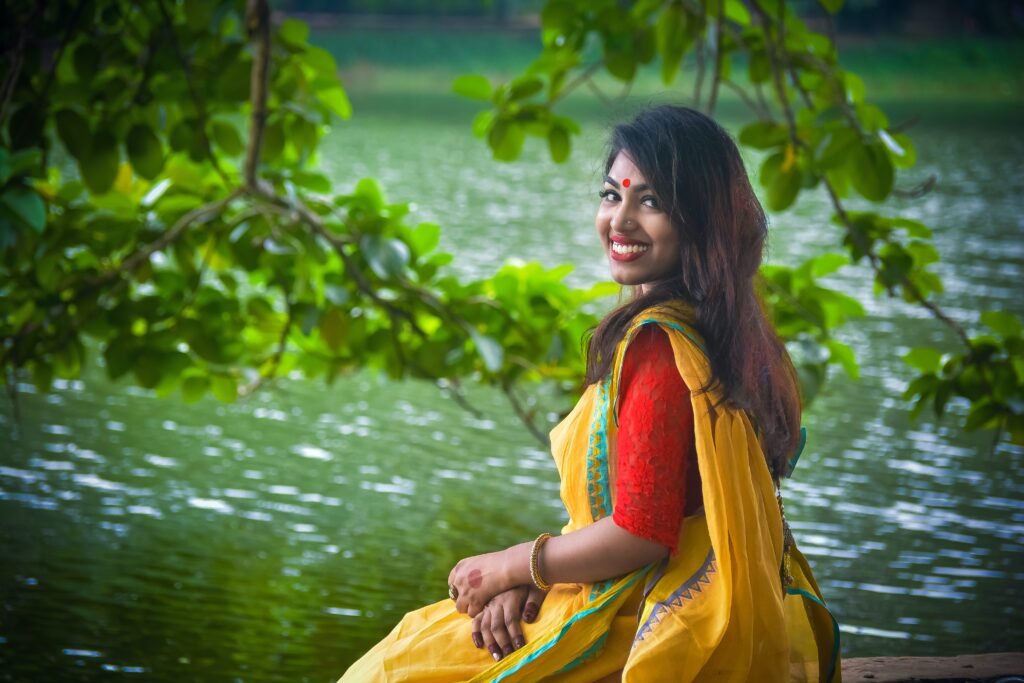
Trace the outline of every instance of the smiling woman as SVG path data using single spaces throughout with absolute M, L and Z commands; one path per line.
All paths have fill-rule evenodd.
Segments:
M 611 276 L 616 282 L 626 285 L 638 285 L 644 290 L 644 283 L 659 281 L 669 277 L 679 268 L 679 238 L 668 215 L 662 209 L 657 197 L 627 152 L 619 150 L 604 180 L 606 187 L 599 194 L 602 200 L 596 218 L 597 231 L 610 259 Z
M 577 406 L 550 434 L 569 521 L 556 536 L 544 531 L 535 540 L 459 561 L 449 574 L 449 599 L 412 612 L 343 675 L 342 681 L 839 681 L 838 629 L 787 526 L 782 512 L 780 482 L 790 471 L 801 440 L 799 399 L 793 364 L 765 317 L 753 287 L 768 227 L 733 141 L 717 123 L 692 108 L 663 106 L 648 110 L 613 132 L 596 224 L 614 281 L 632 287 L 633 299 L 606 315 L 588 341 L 587 381 Z

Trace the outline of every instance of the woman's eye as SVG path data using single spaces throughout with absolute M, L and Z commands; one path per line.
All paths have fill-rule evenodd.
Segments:
M 657 200 L 654 196 L 648 195 L 643 198 L 642 201 L 643 204 L 651 208 L 656 209 L 660 208 Z
M 605 189 L 598 192 L 599 197 L 603 200 L 608 201 L 615 201 L 619 200 L 619 195 L 614 191 L 609 189 Z

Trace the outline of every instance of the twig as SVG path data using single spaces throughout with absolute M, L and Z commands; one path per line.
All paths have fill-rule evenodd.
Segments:
M 721 81 L 721 71 L 723 59 L 723 40 L 724 34 L 723 30 L 724 22 L 724 0 L 718 0 L 715 36 L 715 60 L 713 72 L 711 88 L 707 110 L 707 115 L 712 116 L 716 105 L 720 81 Z
M 597 61 L 588 66 L 569 83 L 561 89 L 555 97 L 549 99 L 548 105 L 552 105 L 564 97 L 585 82 L 589 81 L 591 77 L 604 63 L 603 61 Z
M 752 99 L 746 91 L 731 80 L 726 79 L 721 81 L 721 84 L 733 90 L 754 113 L 760 121 L 765 121 L 770 120 L 771 116 L 769 111 L 761 104 Z
M 754 1 L 750 5 L 761 22 L 765 37 L 765 49 L 772 73 L 773 82 L 787 122 L 790 140 L 794 147 L 802 147 L 803 143 L 798 137 L 795 117 L 782 78 L 782 68 L 777 59 L 774 43 L 771 36 L 771 22 L 758 2 Z
M 462 408 L 472 415 L 475 419 L 482 419 L 483 413 L 469 403 L 461 389 L 461 385 L 455 378 L 442 378 L 437 380 L 438 387 L 447 392 L 450 397 Z
M 700 107 L 701 93 L 705 69 L 705 50 L 706 46 L 704 38 L 702 37 L 698 40 L 695 53 L 697 76 L 695 83 L 693 99 L 693 105 L 696 109 Z
M 528 414 L 513 392 L 512 386 L 503 382 L 502 389 L 508 399 L 514 411 L 528 430 L 544 448 L 550 448 L 550 441 L 547 435 L 540 431 L 533 422 L 532 416 Z
M 251 71 L 251 124 L 244 170 L 245 185 L 251 190 L 257 187 L 257 173 L 267 116 L 267 93 L 271 55 L 271 41 L 269 8 L 266 0 L 247 0 L 246 23 L 250 38 L 256 40 L 256 50 Z
M 914 199 L 919 198 L 927 194 L 935 187 L 937 180 L 936 175 L 930 175 L 926 180 L 914 187 L 907 190 L 893 189 L 891 194 L 903 198 L 909 198 Z
M 11 55 L 11 62 L 0 86 L 0 124 L 4 123 L 7 108 L 11 100 L 24 63 L 24 55 L 27 42 L 33 28 L 46 5 L 45 1 L 38 1 L 35 6 L 30 16 L 18 32 L 17 42 L 8 51 Z
M 7 392 L 12 408 L 12 416 L 15 424 L 20 426 L 21 422 L 20 403 L 16 385 L 17 379 L 15 370 L 4 367 L 4 381 Z
M 285 301 L 287 312 L 287 316 L 277 343 L 276 349 L 271 359 L 271 364 L 266 374 L 262 373 L 251 383 L 239 389 L 240 396 L 246 396 L 250 395 L 259 389 L 266 381 L 274 378 L 279 367 L 282 358 L 287 346 L 287 341 L 291 328 L 294 323 L 294 306 L 290 298 L 286 296 Z

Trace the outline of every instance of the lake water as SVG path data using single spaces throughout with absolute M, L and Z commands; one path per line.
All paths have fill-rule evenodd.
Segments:
M 502 395 L 475 385 L 465 387 L 480 416 L 469 415 L 430 383 L 387 383 L 364 373 L 331 386 L 291 381 L 230 406 L 208 399 L 192 405 L 107 379 L 94 365 L 80 381 L 60 382 L 49 396 L 20 383 L 22 423 L 17 429 L 6 400 L 0 409 L 0 680 L 331 681 L 409 610 L 445 597 L 447 572 L 459 558 L 519 542 L 563 523 L 554 463 L 513 417 Z M 843 630 L 844 655 L 943 654 L 1020 649 L 1024 598 L 1023 449 L 1003 444 L 992 454 L 991 435 L 963 435 L 956 420 L 910 422 L 901 394 L 910 374 L 897 357 L 913 345 L 935 342 L 955 348 L 944 329 L 911 305 L 874 297 L 867 269 L 854 266 L 828 281 L 863 301 L 869 317 L 842 331 L 862 362 L 860 381 L 835 376 L 804 416 L 810 437 L 797 474 L 786 486 L 788 516 Z M 569 280 L 582 287 L 608 277 L 592 223 L 604 124 L 591 118 L 569 164 L 553 165 L 535 141 L 517 164 L 498 164 L 469 132 L 469 118 L 419 115 L 357 100 L 357 117 L 331 134 L 323 162 L 341 188 L 375 175 L 394 201 L 415 201 L 414 216 L 443 224 L 442 247 L 457 254 L 452 268 L 462 276 L 486 276 L 510 258 L 577 265 Z M 967 121 L 954 125 L 919 124 L 911 130 L 921 161 L 900 187 L 937 175 L 936 191 L 889 207 L 933 225 L 947 291 L 939 299 L 954 316 L 974 326 L 979 309 L 994 308 L 1024 314 L 1023 140 L 1018 128 Z M 786 264 L 838 246 L 825 196 L 815 193 L 774 218 L 770 261 Z

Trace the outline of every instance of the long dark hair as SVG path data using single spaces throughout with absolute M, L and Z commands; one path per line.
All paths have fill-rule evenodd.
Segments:
M 746 411 L 757 429 L 769 467 L 776 480 L 784 471 L 787 460 L 798 446 L 801 407 L 796 373 L 787 351 L 767 318 L 755 285 L 767 238 L 767 218 L 749 182 L 740 154 L 728 133 L 711 118 L 689 107 L 662 105 L 642 111 L 633 121 L 616 126 L 612 132 L 605 174 L 620 152 L 627 154 L 651 185 L 680 239 L 679 273 L 649 285 L 645 295 L 635 286 L 632 299 L 608 313 L 586 340 L 587 370 L 585 384 L 602 380 L 610 370 L 615 349 L 635 316 L 648 307 L 677 297 L 694 307 L 696 319 L 690 322 L 705 339 L 712 377 L 702 393 L 720 386 L 723 403 Z

